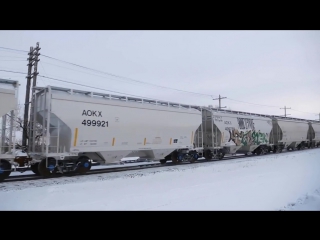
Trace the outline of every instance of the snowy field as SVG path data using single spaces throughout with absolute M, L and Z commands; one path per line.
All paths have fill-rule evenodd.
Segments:
M 289 152 L 278 154 L 272 154 L 244 159 L 238 159 L 195 164 L 163 167 L 158 169 L 135 170 L 126 172 L 106 173 L 87 176 L 65 177 L 54 179 L 35 180 L 31 181 L 0 183 L 0 210 L 144 210 L 148 211 L 153 210 L 277 210 L 320 210 L 320 148 L 302 151 Z

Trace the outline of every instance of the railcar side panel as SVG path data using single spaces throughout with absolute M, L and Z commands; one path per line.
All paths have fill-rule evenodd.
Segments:
M 233 153 L 239 151 L 249 152 L 254 150 L 260 145 L 269 144 L 269 137 L 272 127 L 272 122 L 270 118 L 255 116 L 245 115 L 209 110 L 203 110 L 203 127 L 204 147 L 220 147 L 225 148 L 227 152 Z M 213 123 L 211 121 L 213 116 Z
M 122 158 L 128 156 L 144 156 L 157 159 L 164 157 L 176 149 L 181 148 L 191 148 L 193 144 L 193 137 L 196 130 L 201 123 L 201 112 L 195 109 L 190 108 L 186 109 L 182 108 L 156 105 L 101 98 L 97 98 L 80 95 L 64 94 L 52 92 L 51 97 L 47 98 L 43 97 L 48 102 L 47 109 L 43 108 L 39 108 L 37 113 L 38 121 L 46 124 L 43 117 L 50 111 L 50 143 L 49 152 L 59 152 L 84 153 L 92 158 L 99 157 L 106 162 L 117 162 Z
M 277 121 L 282 132 L 282 139 L 279 141 L 285 143 L 285 147 L 290 147 L 294 148 L 298 146 L 301 142 L 307 142 L 307 138 L 308 132 L 309 127 L 308 122 L 303 122 L 295 121 L 291 120 L 277 119 Z
M 13 152 L 15 151 L 15 138 L 16 128 L 14 128 L 17 105 L 18 101 L 17 102 L 18 96 L 18 88 L 19 84 L 18 81 L 8 80 L 4 79 L 0 79 L 0 129 L 1 127 L 0 136 L 0 159 L 6 159 L 10 160 L 14 158 Z
M 2 116 L 6 114 L 12 110 L 16 109 L 16 103 L 17 101 L 15 95 L 16 97 L 16 93 L 15 89 L 2 88 L 4 87 L 3 84 L 2 85 L 0 81 L 0 116 Z
M 313 137 L 312 141 L 315 141 L 316 144 L 319 144 L 320 142 L 320 123 L 312 123 L 312 127 L 314 132 L 314 139 Z

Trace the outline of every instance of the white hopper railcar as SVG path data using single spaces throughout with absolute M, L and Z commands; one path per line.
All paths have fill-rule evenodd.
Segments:
M 174 103 L 123 96 L 119 96 L 57 87 L 49 86 L 45 87 L 35 87 L 34 110 L 31 114 L 35 115 L 35 122 L 29 126 L 36 126 L 30 130 L 32 136 L 29 145 L 29 153 L 33 160 L 33 171 L 43 176 L 50 176 L 52 172 L 57 172 L 75 171 L 83 173 L 91 168 L 90 159 L 102 164 L 119 163 L 122 158 L 135 156 L 146 158 L 150 160 L 159 160 L 163 159 L 172 152 L 177 149 L 192 147 L 194 133 L 201 123 L 201 112 L 196 107 Z
M 288 150 L 292 150 L 299 149 L 303 148 L 309 144 L 308 134 L 309 130 L 309 124 L 307 120 L 295 118 L 291 118 L 278 116 L 273 116 L 272 118 L 273 124 L 272 141 L 274 145 L 272 146 L 274 147 L 273 151 L 281 152 L 285 148 Z
M 217 158 L 222 159 L 227 154 L 243 153 L 246 154 L 250 152 L 260 154 L 267 151 L 269 146 L 269 138 L 272 127 L 272 120 L 265 115 L 218 109 L 207 107 L 202 107 L 202 124 L 196 132 L 195 139 L 195 146 L 199 148 L 203 148 L 203 152 L 202 155 L 207 159 Z
M 16 134 L 16 128 L 14 127 L 15 119 L 16 114 L 17 116 L 18 98 L 18 94 L 19 82 L 11 80 L 4 79 L 0 79 L 0 117 L 1 115 L 0 124 L 1 128 L 0 137 L 0 182 L 6 178 L 11 174 L 12 168 L 11 164 L 17 164 L 14 162 L 15 156 L 15 150 L 16 146 L 15 142 Z
M 320 122 L 318 121 L 313 121 L 309 122 L 309 126 L 310 125 L 308 137 L 309 141 L 309 146 L 312 147 L 319 147 L 320 145 Z

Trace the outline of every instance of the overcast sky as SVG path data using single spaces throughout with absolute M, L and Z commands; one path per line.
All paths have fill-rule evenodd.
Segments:
M 320 106 L 320 31 L 101 31 L 0 31 L 0 70 L 22 72 L 23 74 L 0 71 L 0 78 L 16 80 L 20 81 L 20 103 L 24 103 L 27 67 L 27 51 L 38 42 L 41 48 L 40 53 L 40 61 L 38 65 L 39 75 L 118 92 L 149 98 L 158 99 L 193 105 L 218 106 L 218 100 L 211 100 L 219 95 L 227 98 L 222 100 L 222 107 L 227 106 L 227 109 L 265 114 L 284 115 L 284 106 L 288 107 L 287 113 L 291 117 L 319 120 Z M 38 76 L 38 86 L 48 85 L 89 90 L 90 88 L 66 83 Z M 97 70 L 102 72 L 93 71 L 49 58 L 54 58 Z M 17 49 L 22 51 L 7 50 L 3 48 Z M 101 90 L 91 89 L 96 92 L 104 92 Z M 198 93 L 198 94 L 187 93 L 182 91 Z M 151 84 L 164 87 L 156 87 Z M 169 88 L 183 90 L 178 91 Z

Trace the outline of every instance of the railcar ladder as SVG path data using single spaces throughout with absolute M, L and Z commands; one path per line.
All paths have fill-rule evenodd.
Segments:
M 197 145 L 194 147 L 203 148 L 203 133 L 202 124 L 201 124 L 198 129 L 197 132 Z
M 0 140 L 0 154 L 5 154 L 6 150 L 6 127 L 7 123 L 6 122 L 7 118 L 5 114 L 3 117 L 2 115 L 1 122 L 1 130 L 0 137 L 1 135 Z
M 36 104 L 36 96 L 35 91 L 32 91 L 31 101 L 30 112 L 29 125 L 28 129 L 29 131 L 27 134 L 28 138 L 27 151 L 30 152 L 30 151 L 35 152 L 35 147 L 36 129 L 36 110 L 37 110 L 35 106 Z

